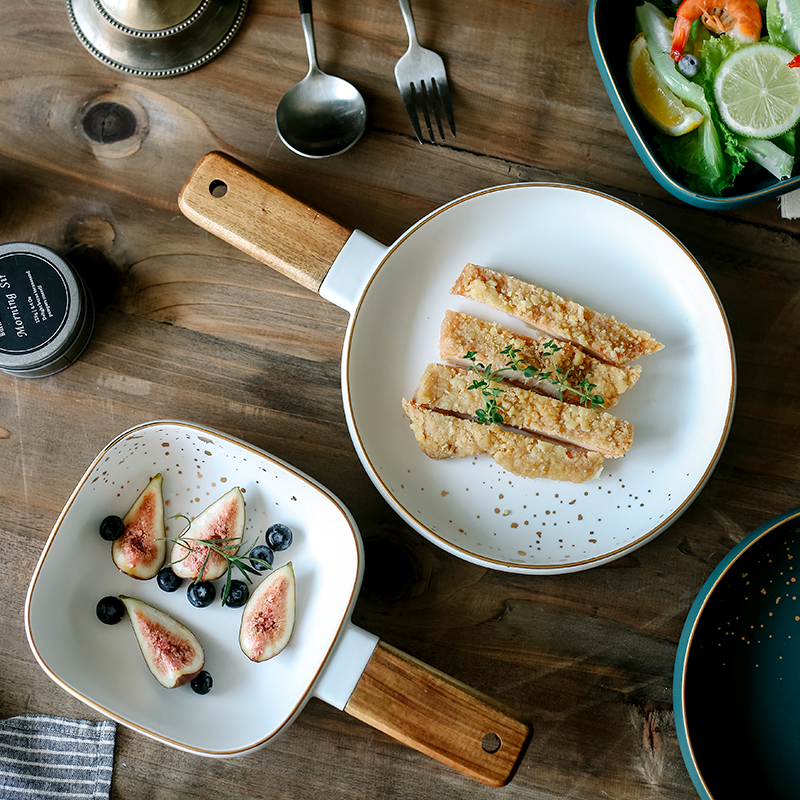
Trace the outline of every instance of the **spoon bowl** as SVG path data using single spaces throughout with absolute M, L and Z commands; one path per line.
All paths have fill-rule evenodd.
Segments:
M 278 136 L 288 148 L 299 155 L 310 158 L 323 158 L 341 153 L 351 148 L 361 137 L 366 127 L 366 106 L 362 96 L 354 86 L 343 79 L 326 74 L 318 67 L 311 9 L 311 0 L 300 0 L 301 19 L 309 62 L 309 70 L 305 77 L 286 92 L 277 106 L 275 119 Z

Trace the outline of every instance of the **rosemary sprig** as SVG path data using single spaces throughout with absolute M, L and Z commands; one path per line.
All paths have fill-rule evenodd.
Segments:
M 193 583 L 201 583 L 201 577 L 204 573 L 209 559 L 212 552 L 217 553 L 225 559 L 226 565 L 226 579 L 221 595 L 221 603 L 224 605 L 230 591 L 233 569 L 236 568 L 248 582 L 252 583 L 251 575 L 259 575 L 260 571 L 254 567 L 254 563 L 270 569 L 273 567 L 266 560 L 250 555 L 257 542 L 253 542 L 242 554 L 240 550 L 238 538 L 202 539 L 182 535 L 177 537 L 164 537 L 166 542 L 178 545 L 186 549 L 187 553 L 182 557 L 170 562 L 164 566 L 170 567 L 182 561 L 191 553 L 205 547 L 205 553 L 201 567 Z M 192 522 L 184 515 L 175 515 L 187 520 L 189 524 L 184 530 L 184 534 L 190 529 Z M 230 552 L 233 546 L 237 546 L 237 552 Z
M 475 414 L 480 423 L 500 423 L 504 420 L 496 399 L 505 391 L 498 385 L 506 371 L 519 371 L 526 377 L 546 381 L 556 387 L 559 400 L 563 401 L 563 393 L 565 389 L 578 395 L 580 404 L 587 407 L 596 408 L 604 405 L 604 398 L 593 391 L 597 386 L 585 379 L 579 381 L 573 386 L 567 382 L 571 369 L 564 371 L 555 361 L 555 354 L 563 348 L 553 340 L 549 340 L 542 345 L 543 357 L 550 359 L 551 366 L 550 370 L 539 370 L 519 357 L 520 349 L 509 345 L 500 352 L 508 359 L 504 366 L 496 369 L 476 361 L 477 351 L 468 351 L 464 357 L 471 362 L 469 369 L 479 375 L 467 388 L 481 391 L 485 407 L 476 409 Z

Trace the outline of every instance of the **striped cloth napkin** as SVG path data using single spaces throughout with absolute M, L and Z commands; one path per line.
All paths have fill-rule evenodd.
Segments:
M 0 721 L 0 799 L 8 800 L 108 800 L 112 774 L 116 724 L 111 721 L 92 722 L 45 715 L 27 714 Z

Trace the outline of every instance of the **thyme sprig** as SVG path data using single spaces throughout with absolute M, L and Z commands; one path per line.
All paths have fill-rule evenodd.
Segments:
M 504 366 L 496 368 L 477 361 L 477 351 L 468 351 L 464 356 L 470 363 L 469 370 L 478 376 L 467 388 L 479 391 L 484 401 L 484 406 L 475 410 L 475 415 L 479 422 L 487 424 L 503 422 L 503 416 L 498 404 L 498 398 L 505 391 L 499 384 L 505 372 L 516 371 L 520 372 L 526 377 L 546 381 L 556 388 L 559 401 L 563 401 L 563 393 L 565 389 L 579 396 L 579 403 L 585 407 L 596 408 L 604 405 L 604 398 L 593 391 L 597 386 L 585 379 L 576 382 L 574 386 L 568 383 L 571 368 L 565 371 L 555 361 L 555 354 L 563 348 L 553 340 L 549 340 L 542 345 L 543 356 L 550 359 L 550 369 L 544 370 L 537 369 L 518 356 L 521 350 L 510 345 L 502 349 L 501 353 L 508 359 Z
M 546 381 L 555 386 L 558 392 L 558 399 L 563 401 L 563 390 L 566 389 L 579 396 L 579 405 L 592 408 L 604 405 L 604 398 L 598 394 L 592 392 L 597 386 L 585 379 L 576 382 L 574 386 L 569 384 L 567 380 L 572 370 L 570 368 L 565 371 L 555 363 L 555 354 L 563 348 L 553 340 L 549 340 L 543 344 L 543 355 L 550 358 L 552 368 L 548 371 L 537 371 L 530 367 L 523 371 L 527 377 L 536 377 Z M 515 365 L 511 368 L 518 369 L 516 355 L 520 350 L 514 350 L 510 356 Z M 503 354 L 511 354 L 513 349 L 510 346 L 504 349 Z
M 497 398 L 505 390 L 496 385 L 501 379 L 498 375 L 505 370 L 508 366 L 493 370 L 491 364 L 488 366 L 476 361 L 476 351 L 468 351 L 465 357 L 471 362 L 470 370 L 476 373 L 479 377 L 473 380 L 467 389 L 479 391 L 484 399 L 484 408 L 476 408 L 475 415 L 479 422 L 488 424 L 493 423 L 499 423 L 503 421 L 502 415 L 497 405 Z
M 202 564 L 193 583 L 201 583 L 201 577 L 205 572 L 208 561 L 212 552 L 216 553 L 223 557 L 226 563 L 226 579 L 221 595 L 221 602 L 223 606 L 230 592 L 233 569 L 237 568 L 248 583 L 252 583 L 251 575 L 260 575 L 260 571 L 253 565 L 259 565 L 265 568 L 273 569 L 271 565 L 266 560 L 250 555 L 257 542 L 254 542 L 242 553 L 238 538 L 234 537 L 209 540 L 182 535 L 177 537 L 163 537 L 166 542 L 179 545 L 188 551 L 182 557 L 172 561 L 165 565 L 171 567 L 183 560 L 191 553 L 205 547 L 205 553 Z M 188 524 L 184 530 L 184 534 L 190 530 L 192 521 L 184 515 L 177 515 L 171 518 L 179 517 L 187 520 Z M 237 552 L 231 552 L 232 547 L 237 547 Z

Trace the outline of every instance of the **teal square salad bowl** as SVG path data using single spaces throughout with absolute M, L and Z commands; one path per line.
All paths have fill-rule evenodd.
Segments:
M 741 170 L 730 186 L 717 190 L 711 189 L 679 167 L 665 155 L 664 145 L 674 145 L 645 118 L 631 90 L 628 77 L 628 56 L 632 41 L 639 31 L 636 8 L 643 5 L 643 0 L 591 0 L 588 24 L 591 45 L 596 64 L 612 104 L 625 131 L 640 158 L 654 179 L 670 194 L 689 205 L 711 210 L 742 207 L 769 200 L 800 187 L 800 149 L 797 154 L 797 162 L 792 164 L 794 152 L 787 158 L 792 170 L 777 170 L 781 177 L 755 161 L 755 156 L 739 157 Z M 727 131 L 722 131 L 718 118 L 713 124 L 720 135 L 720 150 L 727 165 L 733 160 L 726 146 Z M 787 49 L 787 62 L 796 51 L 788 41 L 781 41 L 781 45 Z M 785 136 L 789 151 L 794 147 L 794 129 Z M 764 9 L 765 25 L 761 41 L 773 41 L 774 37 L 767 39 L 767 13 Z M 666 15 L 674 17 L 677 5 L 666 5 Z M 777 0 L 776 7 L 795 0 Z M 721 38 L 738 48 L 724 33 Z M 699 130 L 685 135 L 698 136 Z M 698 21 L 694 30 L 703 25 Z M 779 145 L 786 147 L 783 138 Z

